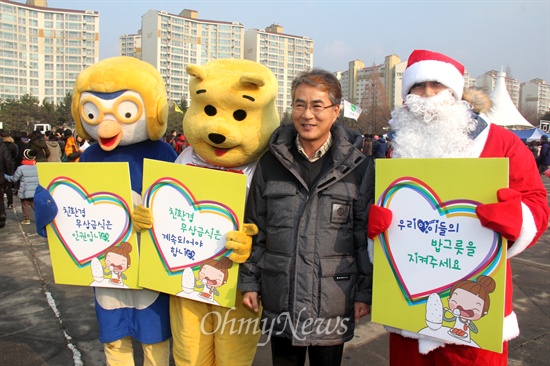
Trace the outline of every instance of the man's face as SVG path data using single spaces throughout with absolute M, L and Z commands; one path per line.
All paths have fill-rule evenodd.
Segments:
M 433 81 L 427 81 L 425 82 L 417 83 L 412 86 L 408 94 L 414 94 L 423 97 L 431 97 L 448 88 L 439 82 Z
M 302 143 L 306 142 L 320 145 L 327 140 L 331 128 L 338 116 L 340 108 L 339 104 L 333 107 L 327 92 L 312 86 L 301 84 L 297 88 L 294 96 L 292 114 L 293 123 Z

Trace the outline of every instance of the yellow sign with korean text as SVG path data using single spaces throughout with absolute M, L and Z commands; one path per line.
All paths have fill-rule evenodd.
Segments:
M 230 231 L 239 230 L 242 224 L 246 194 L 247 175 L 209 168 L 169 163 L 146 159 L 144 163 L 143 198 L 143 205 L 151 209 L 154 227 L 141 233 L 141 253 L 139 285 L 150 289 L 207 303 L 230 308 L 234 306 L 237 287 L 238 265 L 227 258 L 229 252 L 225 249 L 226 233 Z
M 475 159 L 376 159 L 375 203 L 392 211 L 392 221 L 388 230 L 376 237 L 374 244 L 374 264 L 372 321 L 446 342 L 481 348 L 502 353 L 506 265 L 506 245 L 501 235 L 482 226 L 475 212 L 477 205 L 497 202 L 496 191 L 508 187 L 508 159 L 499 158 Z
M 47 189 L 53 198 L 58 211 L 54 219 L 46 228 L 55 282 L 59 284 L 104 287 L 123 289 L 138 289 L 139 249 L 135 235 L 132 230 L 131 217 L 132 197 L 128 164 L 121 162 L 115 163 L 37 163 L 37 167 L 40 185 Z

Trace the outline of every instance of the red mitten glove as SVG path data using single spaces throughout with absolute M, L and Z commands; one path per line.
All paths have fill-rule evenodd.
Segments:
M 367 234 L 368 238 L 372 239 L 388 229 L 391 223 L 392 219 L 392 211 L 386 208 L 372 204 L 370 207 L 368 215 Z
M 522 224 L 521 194 L 513 189 L 505 188 L 497 190 L 497 195 L 498 203 L 483 204 L 476 207 L 476 213 L 482 225 L 499 233 L 507 239 L 514 242 L 519 237 Z

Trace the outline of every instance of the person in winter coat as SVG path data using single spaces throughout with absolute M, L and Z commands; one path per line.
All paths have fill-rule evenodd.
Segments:
M 240 289 L 244 294 L 243 303 L 254 311 L 258 311 L 260 298 L 263 306 L 262 317 L 271 338 L 273 365 L 303 365 L 307 351 L 311 365 L 340 365 L 344 343 L 353 338 L 355 320 L 370 313 L 372 281 L 372 268 L 367 251 L 367 239 L 365 233 L 368 207 L 373 201 L 374 178 L 373 165 L 361 151 L 362 136 L 347 129 L 337 121 L 342 94 L 339 81 L 329 72 L 317 68 L 300 74 L 292 83 L 292 124 L 280 126 L 272 135 L 268 151 L 260 159 L 251 184 L 245 212 L 245 222 L 256 224 L 260 232 L 254 237 L 251 256 L 240 268 Z
M 50 154 L 47 161 L 50 162 L 61 162 L 62 155 L 62 151 L 59 143 L 55 135 L 52 131 L 46 131 L 45 134 L 45 141 L 47 145 L 50 152 Z
M 47 162 L 50 152 L 43 135 L 41 131 L 33 131 L 31 134 L 31 138 L 29 142 L 29 148 L 36 152 L 36 162 Z
M 539 155 L 537 159 L 537 163 L 540 175 L 544 174 L 545 171 L 549 169 L 550 165 L 550 145 L 548 141 L 548 136 L 546 135 L 542 135 L 540 140 L 541 142 L 541 146 Z
M 38 174 L 36 166 L 36 152 L 30 149 L 26 149 L 23 154 L 24 158 L 23 157 L 22 165 L 18 167 L 13 175 L 4 175 L 5 179 L 13 183 L 20 181 L 20 186 L 18 196 L 20 197 L 21 201 L 23 216 L 23 220 L 21 224 L 26 225 L 30 224 L 30 206 L 34 211 L 34 193 L 38 185 Z
M 15 163 L 17 159 L 19 147 L 15 143 L 13 138 L 9 135 L 8 131 L 4 130 L 5 129 L 0 129 L 0 136 L 9 152 L 14 164 L 14 170 L 15 168 Z M 6 206 L 8 209 L 13 208 L 13 195 L 14 197 L 13 188 L 13 184 L 6 180 L 3 185 L 4 191 L 5 196 L 6 194 Z
M 11 157 L 9 150 L 1 138 L 0 141 L 0 228 L 3 228 L 5 226 L 6 218 L 6 214 L 4 202 L 4 189 L 5 177 L 4 179 L 5 174 L 9 174 L 13 173 L 14 163 Z
M 363 142 L 362 151 L 366 156 L 371 157 L 372 157 L 373 153 L 373 135 L 371 134 L 365 134 L 363 138 Z
M 21 165 L 23 158 L 23 152 L 29 147 L 28 143 L 23 140 L 23 135 L 21 131 L 15 130 L 11 132 L 11 135 L 14 141 L 18 148 L 18 153 L 16 158 L 15 163 L 14 169 Z
M 188 144 L 184 134 L 182 133 L 178 135 L 175 141 L 175 150 L 178 155 L 187 147 L 190 145 Z
M 373 145 L 373 157 L 376 158 L 385 158 L 387 154 L 387 148 L 388 146 L 386 142 L 385 138 L 381 137 L 375 141 Z
M 78 162 L 82 153 L 73 135 L 73 133 L 70 129 L 66 129 L 64 132 L 65 144 L 64 151 L 67 158 L 69 162 Z

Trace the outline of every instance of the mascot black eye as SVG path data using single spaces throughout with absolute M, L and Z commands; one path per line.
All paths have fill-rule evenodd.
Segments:
M 233 112 L 233 116 L 235 120 L 239 121 L 243 121 L 246 118 L 247 114 L 245 110 L 237 110 Z
M 97 107 L 94 103 L 88 101 L 84 103 L 81 107 L 81 115 L 84 122 L 88 123 L 95 124 L 98 122 L 98 118 L 100 113 Z
M 215 116 L 217 113 L 217 111 L 215 107 L 211 105 L 208 105 L 204 107 L 204 112 L 209 116 Z
M 121 99 L 116 108 L 116 112 L 115 116 L 119 122 L 128 124 L 136 122 L 142 114 L 141 101 L 127 100 Z

